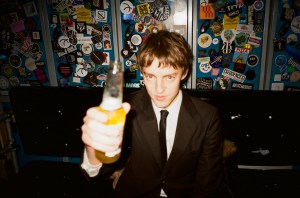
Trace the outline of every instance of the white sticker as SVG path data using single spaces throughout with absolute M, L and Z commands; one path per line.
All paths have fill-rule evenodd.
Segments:
M 300 32 L 300 16 L 296 16 L 295 19 L 294 17 L 291 23 L 291 29 L 294 33 L 299 34 Z
M 4 76 L 0 76 L 0 89 L 8 89 L 9 87 L 9 83 L 8 79 Z
M 222 75 L 229 78 L 237 81 L 243 83 L 246 78 L 246 76 L 240 73 L 234 71 L 227 68 L 223 68 L 225 69 L 223 70 Z
M 75 76 L 84 77 L 88 74 L 87 70 L 85 69 L 83 65 L 81 65 L 77 64 L 76 69 L 76 73 L 74 74 Z
M 58 40 L 58 43 L 61 48 L 68 48 L 71 44 L 69 40 L 69 37 L 65 36 L 60 36 Z
M 141 44 L 142 42 L 142 38 L 139 34 L 135 34 L 131 37 L 131 41 L 133 45 L 137 46 Z
M 129 1 L 123 1 L 120 6 L 120 11 L 124 14 L 131 14 L 133 12 L 134 8 L 133 4 Z
M 26 59 L 25 62 L 25 66 L 28 70 L 32 71 L 36 69 L 37 68 L 35 63 L 35 59 L 34 59 L 30 57 Z
M 212 38 L 209 34 L 205 33 L 201 34 L 200 35 L 198 38 L 198 43 L 200 47 L 205 48 L 206 48 L 210 46 L 212 42 Z

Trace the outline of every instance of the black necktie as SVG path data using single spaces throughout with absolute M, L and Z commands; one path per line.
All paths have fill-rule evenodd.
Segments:
M 161 110 L 161 117 L 159 127 L 159 136 L 161 152 L 162 164 L 163 168 L 165 164 L 167 159 L 167 155 L 166 138 L 166 120 L 169 112 L 166 110 Z

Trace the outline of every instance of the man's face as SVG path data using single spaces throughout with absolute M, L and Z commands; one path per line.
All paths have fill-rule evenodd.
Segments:
M 175 69 L 171 66 L 164 66 L 158 67 L 159 63 L 158 59 L 155 59 L 150 66 L 146 67 L 143 68 L 143 71 L 144 83 L 148 93 L 153 101 L 157 107 L 162 108 L 166 108 L 171 104 L 178 94 L 180 87 L 181 79 L 182 81 L 185 77 L 187 75 L 182 73 L 184 72 L 180 69 Z

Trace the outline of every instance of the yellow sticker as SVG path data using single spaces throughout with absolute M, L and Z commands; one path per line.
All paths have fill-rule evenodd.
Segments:
M 224 21 L 223 25 L 224 29 L 236 29 L 239 22 L 239 16 L 233 18 L 229 17 L 226 15 L 224 15 Z
M 150 14 L 151 12 L 150 11 L 149 4 L 147 3 L 143 3 L 145 4 L 140 4 L 136 6 L 137 8 L 137 9 L 139 16 L 142 16 L 146 14 Z
M 77 21 L 89 23 L 91 23 L 91 10 L 89 9 L 83 8 L 85 7 L 79 7 L 81 8 L 77 8 Z

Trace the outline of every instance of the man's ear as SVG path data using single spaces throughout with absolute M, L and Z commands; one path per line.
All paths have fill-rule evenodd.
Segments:
M 182 81 L 187 77 L 188 71 L 187 70 L 182 74 L 181 78 L 181 82 Z

